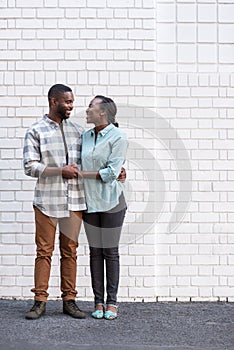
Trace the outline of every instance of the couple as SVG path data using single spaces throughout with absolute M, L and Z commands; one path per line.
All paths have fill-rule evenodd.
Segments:
M 90 103 L 86 113 L 87 123 L 93 123 L 96 127 L 85 132 L 79 125 L 69 120 L 70 115 L 73 108 L 74 97 L 71 88 L 61 84 L 56 84 L 48 91 L 49 111 L 42 119 L 32 125 L 25 135 L 24 152 L 24 164 L 25 174 L 37 178 L 33 205 L 34 209 L 36 230 L 35 239 L 37 250 L 34 274 L 35 286 L 32 290 L 35 294 L 33 307 L 25 314 L 26 319 L 37 319 L 45 313 L 46 309 L 47 294 L 51 265 L 51 259 L 54 248 L 56 227 L 59 223 L 59 243 L 61 258 L 60 265 L 63 312 L 75 318 L 85 318 L 85 313 L 79 309 L 75 301 L 76 295 L 76 252 L 78 245 L 78 237 L 83 219 L 85 229 L 90 249 L 90 268 L 95 307 L 92 316 L 98 318 L 115 319 L 117 315 L 117 294 L 119 279 L 119 261 L 118 244 L 126 210 L 126 205 L 123 193 L 123 184 L 126 174 L 121 175 L 121 169 L 125 160 L 128 144 L 126 134 L 118 128 L 115 118 L 117 110 L 114 102 L 109 98 L 102 96 L 96 96 Z M 107 292 L 106 309 L 104 303 L 104 260 L 106 269 L 106 288 Z

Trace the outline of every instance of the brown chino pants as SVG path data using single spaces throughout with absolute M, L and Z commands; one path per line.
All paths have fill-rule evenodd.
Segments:
M 78 245 L 78 240 L 82 219 L 82 212 L 71 212 L 71 216 L 68 218 L 62 218 L 58 219 L 47 216 L 41 212 L 38 208 L 34 207 L 35 216 L 36 232 L 35 240 L 37 248 L 37 256 L 35 260 L 35 268 L 34 275 L 35 287 L 31 291 L 35 293 L 34 299 L 40 301 L 47 301 L 49 281 L 51 266 L 51 259 L 54 248 L 55 237 L 57 222 L 59 225 L 59 244 L 61 257 L 60 264 L 61 288 L 62 294 L 61 296 L 63 300 L 74 300 L 77 294 L 76 287 L 76 276 L 77 266 L 76 261 L 77 259 L 76 252 Z

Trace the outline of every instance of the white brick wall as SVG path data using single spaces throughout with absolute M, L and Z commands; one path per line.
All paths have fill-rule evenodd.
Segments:
M 234 52 L 233 48 L 234 6 L 231 2 L 209 0 L 147 1 L 137 0 L 78 0 L 38 0 L 34 2 L 27 0 L 0 0 L 0 113 L 1 117 L 0 144 L 1 151 L 0 191 L 0 297 L 33 297 L 29 290 L 33 284 L 33 265 L 35 253 L 32 204 L 34 182 L 22 173 L 22 148 L 24 134 L 27 128 L 47 110 L 46 94 L 52 84 L 59 82 L 72 86 L 76 96 L 76 107 L 72 117 L 84 125 L 83 110 L 94 94 L 104 94 L 112 96 L 119 106 L 119 120 L 129 135 L 130 147 L 127 165 L 129 209 L 121 242 L 121 275 L 119 300 L 227 300 L 233 301 L 234 281 L 233 276 L 234 224 L 233 165 L 234 149 L 233 136 L 234 76 L 233 72 Z M 80 298 L 91 300 L 88 249 L 83 229 L 78 252 L 78 273 L 77 286 Z M 56 244 L 49 292 L 51 297 L 59 297 L 59 252 Z
M 161 119 L 167 120 L 170 126 L 178 132 L 176 140 L 172 140 L 169 133 L 164 129 L 165 139 L 167 139 L 168 149 L 173 152 L 173 159 L 177 166 L 177 174 L 188 163 L 186 159 L 182 163 L 181 140 L 186 149 L 192 171 L 184 169 L 183 173 L 192 179 L 191 201 L 181 225 L 171 233 L 165 234 L 165 227 L 176 200 L 173 194 L 180 191 L 178 177 L 169 177 L 167 185 L 170 190 L 165 208 L 168 215 L 163 215 L 159 223 L 156 238 L 157 262 L 156 266 L 157 294 L 159 300 L 227 300 L 233 301 L 233 236 L 234 225 L 233 206 L 233 141 L 233 73 L 234 52 L 233 43 L 234 4 L 223 1 L 204 0 L 194 1 L 165 1 L 157 0 L 157 21 L 157 111 Z M 170 163 L 163 168 L 165 175 L 174 169 Z
M 71 86 L 75 93 L 75 109 L 72 118 L 85 126 L 84 111 L 91 98 L 96 94 L 105 94 L 113 97 L 119 107 L 119 122 L 128 133 L 131 144 L 127 166 L 129 182 L 128 188 L 129 208 L 120 248 L 122 265 L 119 296 L 119 300 L 156 300 L 155 247 L 155 226 L 151 225 L 154 220 L 154 199 L 150 198 L 149 184 L 155 181 L 154 177 L 143 186 L 144 173 L 140 164 L 146 163 L 154 147 L 150 132 L 155 126 L 155 114 L 151 111 L 155 106 L 155 14 L 153 1 L 123 0 L 81 0 L 77 1 L 51 0 L 41 0 L 32 2 L 27 0 L 0 0 L 0 112 L 1 118 L 0 141 L 1 162 L 0 179 L 0 285 L 0 297 L 33 297 L 30 289 L 33 285 L 33 269 L 35 253 L 32 202 L 35 181 L 25 176 L 22 167 L 22 152 L 23 140 L 26 129 L 47 110 L 47 92 L 50 86 L 60 82 Z M 92 292 L 90 287 L 89 260 L 86 238 L 82 228 L 78 253 L 78 273 L 77 286 L 80 298 L 92 300 Z M 59 296 L 59 251 L 57 243 L 54 256 L 49 290 L 51 298 Z M 154 165 L 151 160 L 146 172 L 150 172 Z M 145 130 L 143 133 L 142 120 L 145 120 Z M 146 122 L 150 112 L 150 123 Z

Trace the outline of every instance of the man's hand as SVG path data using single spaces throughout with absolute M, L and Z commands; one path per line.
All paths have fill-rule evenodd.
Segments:
M 67 165 L 62 168 L 62 177 L 68 179 L 77 178 L 78 174 L 78 169 L 76 164 L 69 164 L 71 165 Z
M 117 179 L 119 181 L 124 183 L 126 180 L 126 172 L 125 167 L 124 169 L 122 166 L 121 171 Z

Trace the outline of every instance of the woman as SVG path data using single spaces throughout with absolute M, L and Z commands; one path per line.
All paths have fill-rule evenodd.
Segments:
M 126 211 L 126 204 L 123 193 L 124 187 L 123 183 L 117 180 L 119 174 L 122 166 L 125 161 L 128 143 L 126 134 L 118 128 L 118 125 L 115 120 L 117 109 L 113 100 L 98 94 L 90 103 L 89 107 L 86 112 L 87 116 L 87 123 L 92 123 L 96 126 L 83 134 L 82 145 L 82 171 L 79 171 L 79 175 L 83 177 L 87 208 L 83 216 L 84 225 L 88 240 L 90 249 L 90 265 L 92 285 L 95 299 L 95 309 L 91 316 L 98 319 L 105 317 L 108 320 L 117 318 L 117 293 L 119 281 L 119 258 L 118 247 L 120 235 Z M 106 289 L 107 295 L 106 304 L 106 310 L 104 307 L 104 260 L 106 271 Z

